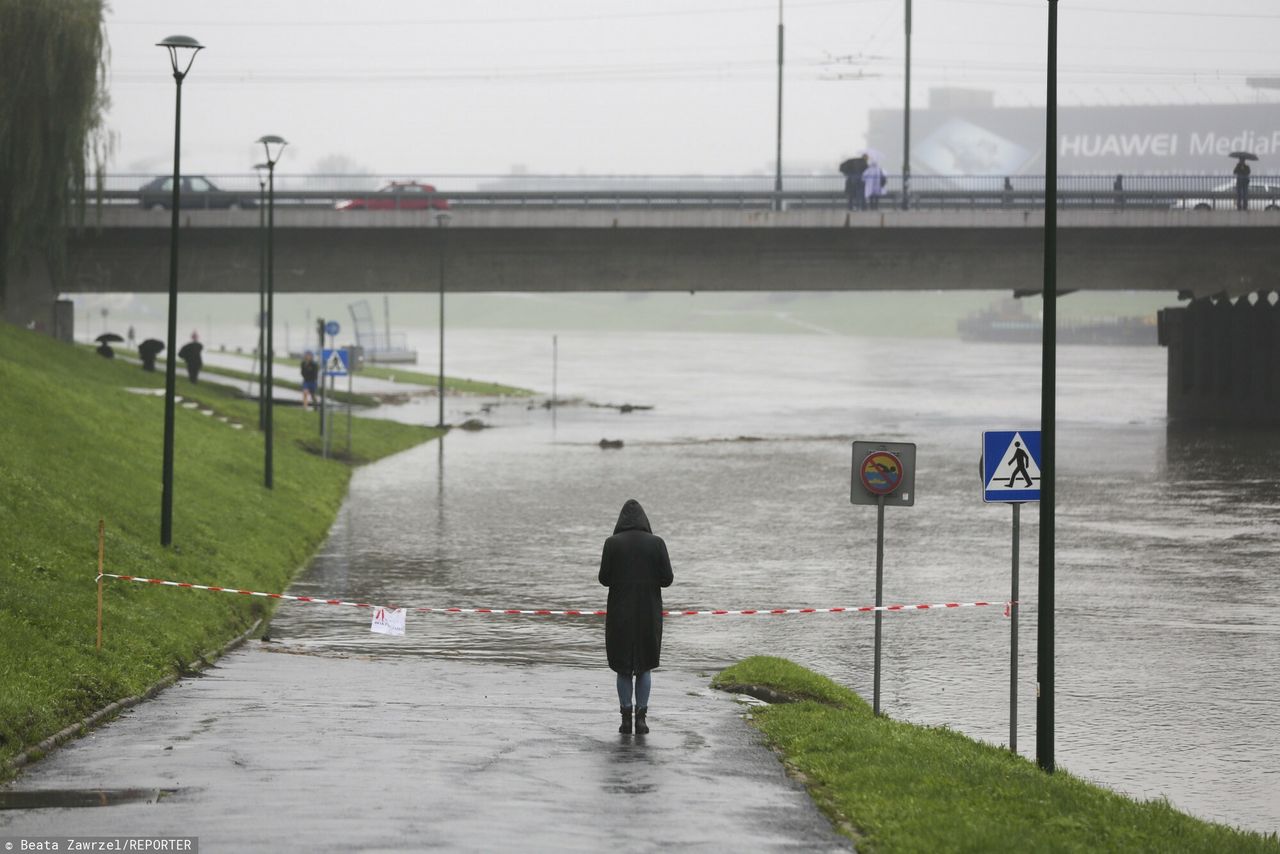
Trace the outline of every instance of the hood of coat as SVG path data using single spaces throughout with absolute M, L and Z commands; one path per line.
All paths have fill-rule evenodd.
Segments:
M 634 499 L 628 499 L 623 506 L 613 533 L 616 534 L 628 530 L 639 530 L 648 533 L 652 533 L 649 522 L 645 513 L 639 502 Z

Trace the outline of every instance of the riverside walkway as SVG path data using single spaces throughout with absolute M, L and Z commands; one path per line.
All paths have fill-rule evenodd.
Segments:
M 306 654 L 278 643 L 251 641 L 197 678 L 189 678 L 34 765 L 16 780 L 10 791 L 47 792 L 50 805 L 69 790 L 143 790 L 144 797 L 108 806 L 0 810 L 0 836 L 199 836 L 200 851 L 657 851 L 833 851 L 850 849 L 742 717 L 747 708 L 708 686 L 710 674 L 664 669 L 655 681 L 648 736 L 619 736 L 611 672 L 559 666 L 508 666 L 423 657 L 367 657 Z

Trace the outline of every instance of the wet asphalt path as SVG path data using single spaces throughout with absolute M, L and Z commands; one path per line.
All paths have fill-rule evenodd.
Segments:
M 619 736 L 611 672 L 553 666 L 506 666 L 431 658 L 382 659 L 309 655 L 254 641 L 197 678 L 189 678 L 27 769 L 10 790 L 144 789 L 173 790 L 159 799 L 95 807 L 0 810 L 0 835 L 198 835 L 201 851 L 651 851 L 809 851 L 850 850 L 742 717 L 747 709 L 728 695 L 709 689 L 707 673 L 655 671 L 649 736 Z

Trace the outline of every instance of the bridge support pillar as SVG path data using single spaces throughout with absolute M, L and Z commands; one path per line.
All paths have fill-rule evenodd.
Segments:
M 1167 410 L 1170 422 L 1177 422 L 1251 426 L 1280 424 L 1280 310 L 1275 293 L 1260 292 L 1235 299 L 1196 299 L 1184 307 L 1163 309 L 1159 314 L 1159 342 L 1168 349 Z

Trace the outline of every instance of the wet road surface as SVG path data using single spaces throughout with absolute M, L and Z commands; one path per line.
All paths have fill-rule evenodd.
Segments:
M 47 808 L 0 810 L 0 835 L 198 835 L 201 851 L 495 851 L 703 850 L 798 851 L 850 850 L 742 717 L 749 708 L 707 687 L 709 674 L 656 671 L 648 736 L 619 736 L 612 672 L 557 666 L 515 666 L 425 658 L 310 655 L 255 641 L 200 677 L 186 680 L 30 768 L 9 789 L 14 792 L 48 792 Z M 98 789 L 158 791 L 157 799 L 115 799 L 107 806 L 76 806 L 63 792 Z

